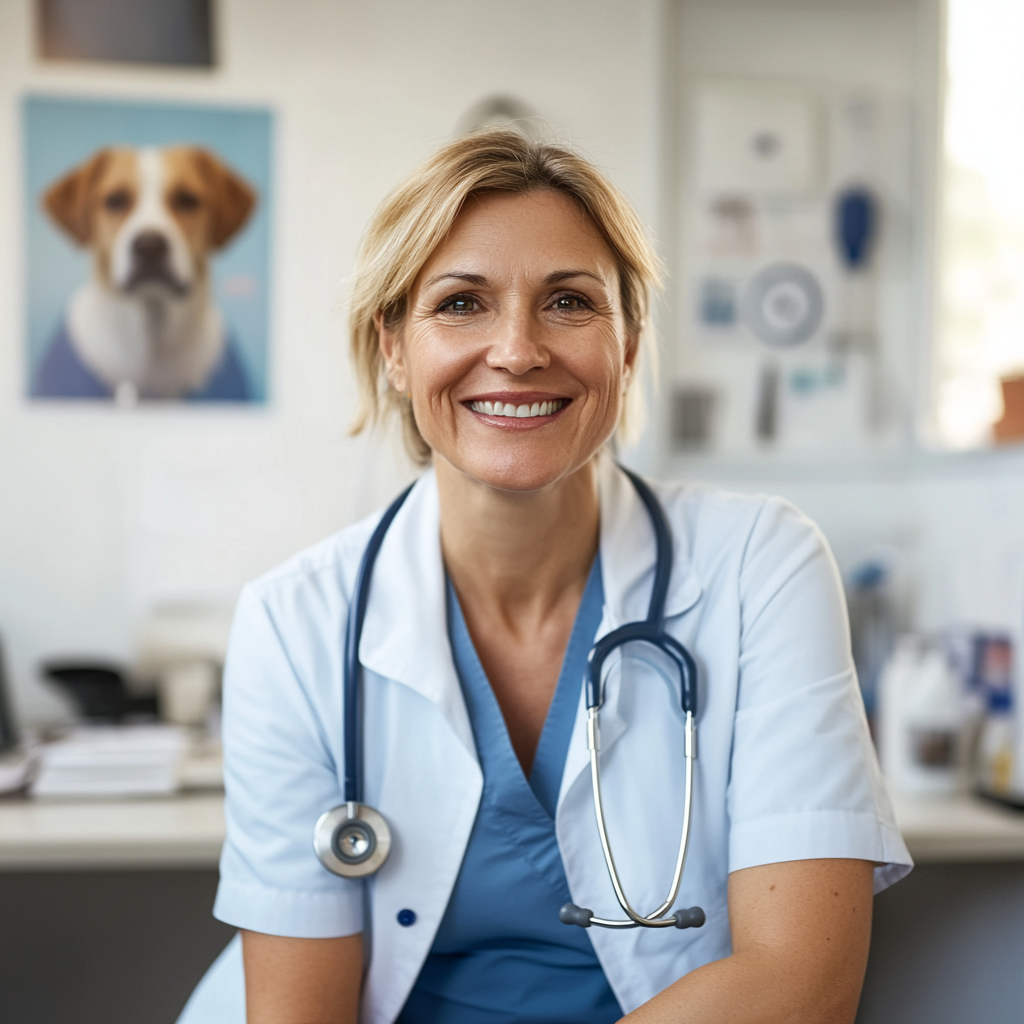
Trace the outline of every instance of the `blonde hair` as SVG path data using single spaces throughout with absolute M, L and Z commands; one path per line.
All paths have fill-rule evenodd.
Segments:
M 390 409 L 400 412 L 406 447 L 415 462 L 428 463 L 431 451 L 416 425 L 411 401 L 388 386 L 376 320 L 379 314 L 390 329 L 400 327 L 405 317 L 408 294 L 419 272 L 449 232 L 468 198 L 487 193 L 523 194 L 544 189 L 556 191 L 574 200 L 598 229 L 617 260 L 620 283 L 620 294 L 627 335 L 638 342 L 644 337 L 652 290 L 660 284 L 660 262 L 645 234 L 641 222 L 623 195 L 588 161 L 562 146 L 534 141 L 514 126 L 484 128 L 445 145 L 391 191 L 373 215 L 363 240 L 352 280 L 349 320 L 351 354 L 359 384 L 360 406 L 351 432 L 358 433 Z M 618 426 L 624 428 L 629 393 Z

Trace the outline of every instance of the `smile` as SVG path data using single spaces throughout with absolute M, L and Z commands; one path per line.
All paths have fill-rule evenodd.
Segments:
M 495 416 L 513 418 L 530 418 L 551 415 L 561 409 L 566 403 L 566 399 L 557 399 L 538 403 L 515 405 L 508 403 L 485 401 L 476 401 L 469 403 L 470 409 L 475 412 Z

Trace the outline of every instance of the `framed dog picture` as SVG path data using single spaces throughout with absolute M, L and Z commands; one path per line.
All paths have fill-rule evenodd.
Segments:
M 32 400 L 134 403 L 262 403 L 267 399 L 271 112 L 261 109 L 98 101 L 32 96 L 23 101 L 27 267 L 27 394 Z

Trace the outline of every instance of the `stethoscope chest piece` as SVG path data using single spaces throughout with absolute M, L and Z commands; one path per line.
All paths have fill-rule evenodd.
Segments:
M 383 864 L 390 853 L 391 843 L 390 830 L 383 816 L 369 806 L 359 803 L 345 803 L 322 814 L 314 829 L 314 849 L 321 863 L 334 874 L 349 878 L 361 878 L 375 873 Z

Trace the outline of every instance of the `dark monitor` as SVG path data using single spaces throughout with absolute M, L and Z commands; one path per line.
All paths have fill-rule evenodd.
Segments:
M 13 746 L 18 742 L 18 736 L 13 717 L 7 678 L 5 670 L 5 662 L 2 644 L 0 644 L 0 754 Z
M 45 59 L 113 61 L 211 67 L 213 63 L 211 20 L 212 0 L 36 0 L 39 55 Z

